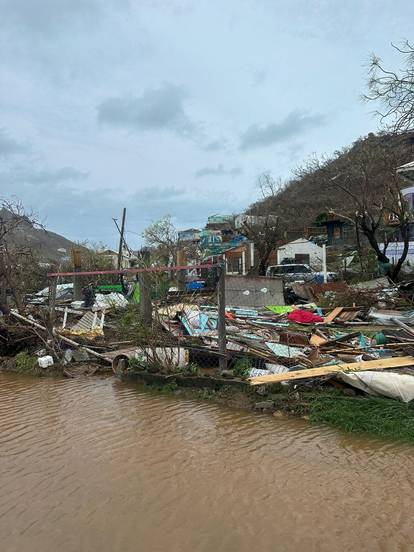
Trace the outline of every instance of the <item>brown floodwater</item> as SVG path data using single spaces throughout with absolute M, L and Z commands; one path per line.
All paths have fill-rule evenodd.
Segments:
M 114 378 L 66 379 L 42 379 L 0 374 L 0 551 L 5 552 L 81 552 L 132 551 L 155 552 L 334 551 L 353 550 L 409 551 L 414 547 L 414 447 L 354 436 L 294 419 L 281 419 L 225 408 L 212 403 L 157 395 Z

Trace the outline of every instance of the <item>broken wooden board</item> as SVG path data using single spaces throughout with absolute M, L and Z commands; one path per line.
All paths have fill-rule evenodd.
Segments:
M 310 342 L 311 345 L 315 347 L 318 347 L 327 343 L 327 340 L 323 338 L 316 334 L 312 334 L 312 335 L 309 342 Z
M 339 372 L 349 372 L 372 370 L 377 370 L 410 366 L 414 365 L 414 356 L 407 356 L 405 357 L 396 357 L 385 359 L 368 361 L 364 361 L 353 363 L 346 363 L 288 372 L 285 374 L 277 374 L 265 376 L 255 377 L 248 380 L 251 385 L 256 385 L 271 384 L 286 381 L 319 377 L 333 374 Z
M 329 323 L 333 321 L 344 309 L 344 307 L 337 307 L 335 308 L 325 316 L 324 321 L 325 323 Z

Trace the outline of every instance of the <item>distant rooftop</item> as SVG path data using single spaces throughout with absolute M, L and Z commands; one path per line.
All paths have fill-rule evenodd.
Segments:
M 412 161 L 397 168 L 397 173 L 401 174 L 401 175 L 410 180 L 414 181 L 414 161 Z
M 217 214 L 208 217 L 207 222 L 209 224 L 219 224 L 233 221 L 233 215 L 221 215 Z

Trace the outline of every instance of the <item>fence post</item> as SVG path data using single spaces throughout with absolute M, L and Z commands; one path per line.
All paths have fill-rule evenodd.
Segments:
M 227 367 L 226 342 L 226 331 L 225 308 L 225 270 L 224 261 L 221 261 L 218 269 L 219 277 L 217 287 L 218 309 L 218 341 L 220 357 L 219 358 L 219 364 L 220 370 L 225 370 Z
M 152 325 L 152 311 L 151 288 L 151 275 L 147 272 L 141 272 L 139 275 L 140 297 L 140 312 L 142 320 L 146 325 Z M 141 252 L 141 259 L 143 267 L 148 267 L 150 260 L 150 251 L 143 249 Z
M 183 291 L 185 290 L 186 272 L 185 270 L 177 270 L 177 287 L 179 291 Z M 183 266 L 187 264 L 186 252 L 183 248 L 179 248 L 177 252 L 177 265 L 179 266 Z
M 55 323 L 55 319 L 56 313 L 55 309 L 56 305 L 57 280 L 58 278 L 52 278 L 49 282 L 49 325 L 50 333 L 53 334 L 53 330 Z
M 73 281 L 73 297 L 74 301 L 79 301 L 83 299 L 82 286 L 81 276 L 74 276 Z M 72 260 L 73 264 L 74 272 L 81 272 L 81 252 L 79 248 L 73 248 L 71 252 L 72 254 Z
M 323 271 L 323 279 L 324 283 L 327 283 L 328 279 L 327 271 L 327 267 L 326 248 L 326 244 L 323 244 L 322 247 L 322 253 Z

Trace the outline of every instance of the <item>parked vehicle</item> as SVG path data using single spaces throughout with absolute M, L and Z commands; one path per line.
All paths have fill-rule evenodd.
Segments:
M 272 265 L 267 268 L 266 276 L 270 277 L 279 278 L 287 282 L 300 281 L 322 283 L 324 278 L 323 273 L 313 270 L 309 265 L 303 264 L 281 264 L 277 265 Z M 337 273 L 331 272 L 327 272 L 328 281 L 334 281 L 338 279 Z

